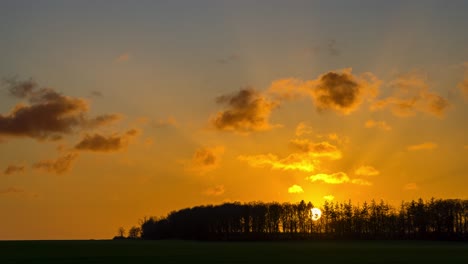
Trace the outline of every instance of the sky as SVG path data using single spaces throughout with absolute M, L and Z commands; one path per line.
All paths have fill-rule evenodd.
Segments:
M 397 207 L 403 200 L 439 198 L 468 198 L 468 36 L 468 1 L 26 1 L 0 0 L 0 211 L 0 240 L 47 239 L 101 239 L 115 236 L 120 225 L 128 230 L 146 216 L 163 216 L 174 210 L 200 205 L 239 201 L 289 202 L 310 201 L 317 207 L 328 201 L 360 203 L 382 199 Z

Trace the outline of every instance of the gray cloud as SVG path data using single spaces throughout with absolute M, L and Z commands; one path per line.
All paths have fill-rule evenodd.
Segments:
M 269 100 L 261 94 L 253 89 L 245 88 L 234 94 L 221 96 L 217 98 L 217 102 L 221 104 L 227 105 L 227 109 L 218 113 L 212 120 L 214 127 L 220 130 L 241 132 L 242 133 L 264 130 L 268 130 L 272 127 L 268 120 L 272 110 L 277 106 L 277 104 Z

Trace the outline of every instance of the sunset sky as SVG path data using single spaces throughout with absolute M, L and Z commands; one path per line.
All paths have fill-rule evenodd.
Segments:
M 297 202 L 303 199 L 320 207 L 325 200 L 361 202 L 382 199 L 397 206 L 402 200 L 440 198 L 468 198 L 468 1 L 89 1 L 34 1 L 0 0 L 0 239 L 80 239 L 113 237 L 120 226 L 129 228 L 145 216 L 163 216 L 173 210 L 199 205 L 234 201 Z

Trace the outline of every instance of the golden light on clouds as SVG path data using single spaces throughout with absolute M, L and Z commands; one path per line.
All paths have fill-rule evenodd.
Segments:
M 329 174 L 325 173 L 321 173 L 313 175 L 306 177 L 306 180 L 308 180 L 312 182 L 318 182 L 316 181 L 323 182 L 329 184 L 340 184 L 349 183 L 359 185 L 364 185 L 369 186 L 373 184 L 369 181 L 364 179 L 358 178 L 351 179 L 346 173 L 342 172 L 338 172 L 336 173 Z
M 313 133 L 313 130 L 311 126 L 304 122 L 300 122 L 297 126 L 295 130 L 295 135 L 299 137 L 303 135 L 305 135 Z
M 327 196 L 323 196 L 323 200 L 324 199 L 328 201 L 332 201 L 336 198 L 332 195 L 325 195 Z
M 303 193 L 304 192 L 302 187 L 298 185 L 292 185 L 292 186 L 288 188 L 288 193 L 295 194 L 299 193 Z
M 381 121 L 370 120 L 366 121 L 365 126 L 367 128 L 378 128 L 382 130 L 387 131 L 391 130 L 391 126 L 389 126 L 385 121 Z
M 204 194 L 208 196 L 219 196 L 225 193 L 225 189 L 224 185 L 216 185 L 215 187 L 209 188 L 204 191 Z
M 378 170 L 371 166 L 362 166 L 355 170 L 355 175 L 368 176 L 375 176 L 380 174 L 380 172 Z
M 438 146 L 436 143 L 432 142 L 424 142 L 424 143 L 413 145 L 408 146 L 407 149 L 410 151 L 429 150 L 432 150 L 437 148 Z
M 238 156 L 239 160 L 247 162 L 250 166 L 260 168 L 269 167 L 276 170 L 295 170 L 299 171 L 310 172 L 314 171 L 318 163 L 318 161 L 306 153 L 295 153 L 291 154 L 284 158 L 280 158 L 274 154 L 268 153 L 270 154 L 250 155 L 242 155 Z

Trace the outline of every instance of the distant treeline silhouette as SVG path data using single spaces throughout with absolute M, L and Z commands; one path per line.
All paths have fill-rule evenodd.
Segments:
M 383 201 L 377 202 L 373 201 L 359 205 L 353 205 L 351 201 L 343 203 L 333 202 L 325 202 L 321 208 L 323 216 L 317 221 L 312 221 L 311 216 L 312 203 L 302 201 L 298 203 L 257 202 L 245 203 L 225 203 L 221 205 L 211 205 L 194 207 L 171 212 L 167 217 L 159 218 L 152 217 L 143 219 L 141 223 L 141 238 L 146 239 L 183 239 L 206 240 L 282 240 L 305 239 L 416 239 L 439 240 L 468 240 L 468 200 L 450 199 L 433 199 L 426 201 L 420 200 L 402 203 L 396 208 Z

